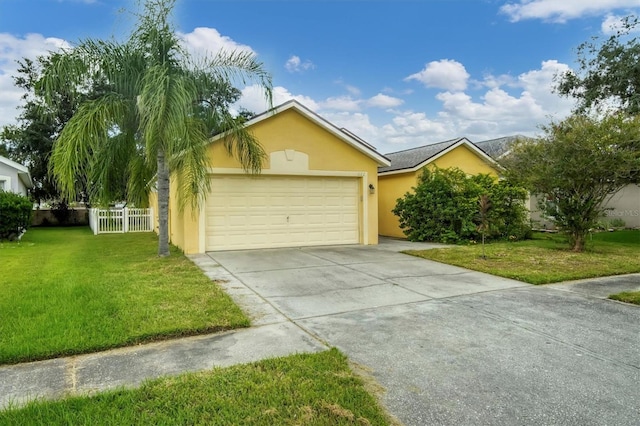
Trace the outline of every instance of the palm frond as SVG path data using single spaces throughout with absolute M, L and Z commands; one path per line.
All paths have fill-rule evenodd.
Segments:
M 271 74 L 264 69 L 264 64 L 257 60 L 253 52 L 238 50 L 233 51 L 221 51 L 213 57 L 205 61 L 203 69 L 211 75 L 213 79 L 223 80 L 230 82 L 239 82 L 245 85 L 250 82 L 259 84 L 264 90 L 265 99 L 270 109 L 273 102 L 272 93 L 273 87 Z

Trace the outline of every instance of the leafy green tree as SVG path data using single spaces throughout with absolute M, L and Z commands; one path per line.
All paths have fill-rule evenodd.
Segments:
M 48 164 L 54 140 L 60 132 L 62 128 L 71 117 L 77 108 L 77 101 L 73 101 L 64 93 L 58 93 L 55 103 L 46 104 L 41 93 L 36 90 L 36 84 L 42 74 L 42 70 L 50 63 L 52 55 L 45 57 L 39 57 L 34 61 L 26 58 L 18 62 L 19 66 L 17 74 L 13 76 L 15 85 L 25 91 L 22 98 L 21 112 L 18 117 L 18 124 L 5 126 L 0 133 L 0 140 L 4 141 L 5 155 L 15 161 L 28 166 L 34 185 L 30 192 L 31 197 L 38 203 L 45 200 L 54 200 L 59 197 L 59 193 L 48 171 Z M 81 94 L 75 93 L 74 99 L 80 99 Z
M 473 176 L 469 176 L 458 168 L 429 170 L 425 168 L 416 187 L 402 198 L 398 199 L 393 213 L 399 217 L 400 227 L 409 240 L 454 243 L 480 239 L 484 235 L 492 239 L 513 238 L 520 239 L 526 236 L 528 229 L 524 203 L 528 191 L 503 181 L 497 181 L 490 176 L 481 174 Z M 486 209 L 482 218 L 478 201 L 483 194 L 491 204 L 491 209 Z
M 640 179 L 640 117 L 630 118 L 623 112 L 600 119 L 577 114 L 543 128 L 545 136 L 535 140 L 520 140 L 514 145 L 510 156 L 502 162 L 507 168 L 506 176 L 524 186 L 541 199 L 540 210 L 552 220 L 559 229 L 565 232 L 569 239 L 572 250 L 579 252 L 584 250 L 586 237 L 604 211 L 603 203 L 607 197 L 629 183 L 636 182 Z
M 596 37 L 578 46 L 577 51 L 579 69 L 575 71 L 568 71 L 558 76 L 556 90 L 559 94 L 576 98 L 579 102 L 577 106 L 577 112 L 585 112 L 592 108 L 614 103 L 629 114 L 634 115 L 640 113 L 640 70 L 638 66 L 640 62 L 640 38 L 631 36 L 632 31 L 640 25 L 638 18 L 634 16 L 629 16 L 623 20 L 621 29 L 604 41 Z
M 123 172 L 126 177 L 127 199 L 138 205 L 144 205 L 154 181 L 157 187 L 159 227 L 159 256 L 168 256 L 168 214 L 170 179 L 176 180 L 179 205 L 183 208 L 189 205 L 195 210 L 209 189 L 207 144 L 212 132 L 226 132 L 225 146 L 230 155 L 234 155 L 248 172 L 260 172 L 265 153 L 259 143 L 228 110 L 228 105 L 216 98 L 221 88 L 231 87 L 234 79 L 255 81 L 264 89 L 266 99 L 271 102 L 271 77 L 251 53 L 241 52 L 222 53 L 195 61 L 181 45 L 171 21 L 175 0 L 147 0 L 141 7 L 135 29 L 125 43 L 102 40 L 85 40 L 63 55 L 46 70 L 40 85 L 48 100 L 61 91 L 65 92 L 74 87 L 101 84 L 104 92 L 98 97 L 82 102 L 77 111 L 61 132 L 55 144 L 51 160 L 52 170 L 60 189 L 69 196 L 75 195 L 75 182 L 78 176 L 86 175 L 93 195 L 103 201 L 112 201 L 114 193 L 113 183 Z

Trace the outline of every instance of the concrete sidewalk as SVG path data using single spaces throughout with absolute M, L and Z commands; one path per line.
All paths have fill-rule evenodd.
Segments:
M 263 299 L 243 285 L 206 255 L 195 256 L 191 258 L 211 279 L 226 280 L 222 285 L 252 319 L 253 327 L 221 333 L 177 339 L 83 355 L 14 365 L 0 366 L 0 409 L 21 405 L 33 399 L 55 399 L 67 396 L 86 395 L 120 387 L 135 387 L 149 379 L 258 361 L 263 359 L 290 355 L 296 353 L 312 353 L 326 350 L 327 346 L 312 337 L 286 318 Z

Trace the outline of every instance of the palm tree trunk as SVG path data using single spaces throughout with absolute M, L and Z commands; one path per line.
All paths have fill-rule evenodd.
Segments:
M 169 233 L 168 226 L 169 206 L 170 188 L 169 173 L 165 163 L 164 151 L 160 149 L 157 155 L 157 184 L 158 206 L 158 231 L 159 235 L 158 256 L 162 257 L 166 257 L 170 255 L 169 246 Z

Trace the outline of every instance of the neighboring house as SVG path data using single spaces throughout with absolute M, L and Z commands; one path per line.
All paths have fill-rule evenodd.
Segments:
M 425 167 L 433 167 L 444 168 L 457 167 L 469 175 L 482 174 L 488 174 L 498 177 L 500 168 L 496 161 L 466 138 L 463 137 L 442 142 L 392 153 L 386 155 L 391 161 L 391 165 L 379 167 L 378 172 L 378 195 L 379 215 L 378 226 L 380 235 L 405 238 L 405 236 L 399 226 L 399 219 L 392 212 L 396 205 L 398 199 L 402 197 L 416 186 L 420 175 Z
M 498 161 L 510 152 L 511 145 L 515 142 L 520 139 L 531 139 L 527 137 L 522 135 L 513 135 L 511 136 L 507 136 L 494 139 L 477 142 L 474 143 L 477 147 L 481 149 L 495 160 Z
M 27 194 L 27 190 L 33 187 L 33 183 L 28 168 L 3 156 L 0 156 L 0 190 L 17 193 L 26 196 Z
M 247 175 L 236 160 L 227 154 L 221 137 L 214 137 L 209 147 L 211 188 L 199 210 L 192 213 L 187 207 L 182 214 L 177 205 L 174 183 L 171 190 L 169 225 L 171 243 L 180 247 L 187 253 L 202 253 L 206 251 L 222 250 L 344 244 L 378 244 L 378 166 L 389 166 L 389 160 L 368 144 L 346 130 L 338 128 L 296 101 L 290 101 L 252 119 L 245 124 L 264 148 L 267 157 L 261 173 L 257 175 Z M 157 205 L 156 196 L 152 193 L 151 204 Z
M 622 219 L 625 223 L 626 227 L 635 228 L 640 228 L 640 186 L 635 184 L 629 184 L 608 198 L 605 203 L 606 212 L 602 219 L 606 222 L 610 223 L 613 219 Z M 525 136 L 519 135 L 509 136 L 475 143 L 476 146 L 480 148 L 498 162 L 505 156 L 509 154 L 511 146 L 516 140 L 526 138 Z M 538 197 L 534 196 L 529 198 L 528 207 L 530 211 L 530 215 L 534 228 L 552 229 L 555 225 L 542 215 L 538 206 Z

